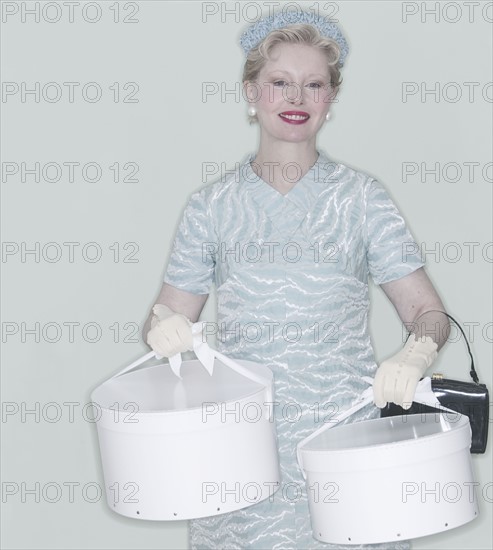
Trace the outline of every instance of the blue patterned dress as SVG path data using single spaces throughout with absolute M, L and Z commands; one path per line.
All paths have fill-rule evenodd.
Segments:
M 279 490 L 270 498 L 236 512 L 189 521 L 191 549 L 252 549 L 265 550 L 341 548 L 315 540 L 312 535 L 305 483 L 296 460 L 296 444 L 348 406 L 369 386 L 360 376 L 374 376 L 376 366 L 368 328 L 369 295 L 368 276 L 377 284 L 400 278 L 423 266 L 420 256 L 407 253 L 413 249 L 414 240 L 396 207 L 383 187 L 370 176 L 333 161 L 323 152 L 318 151 L 318 160 L 285 196 L 255 174 L 250 163 L 256 155 L 249 154 L 229 178 L 206 185 L 190 197 L 178 228 L 164 280 L 175 287 L 197 294 L 207 294 L 215 283 L 217 296 L 217 349 L 232 357 L 260 362 L 270 367 L 274 373 L 275 415 L 282 481 Z M 343 422 L 349 422 L 378 417 L 379 410 L 372 404 Z M 346 547 L 408 549 L 409 540 L 396 543 Z

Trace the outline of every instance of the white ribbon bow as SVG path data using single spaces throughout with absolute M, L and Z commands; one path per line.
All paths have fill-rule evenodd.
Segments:
M 206 369 L 210 376 L 213 374 L 215 354 L 213 350 L 208 345 L 206 341 L 204 341 L 203 334 L 203 330 L 205 322 L 197 322 L 192 325 L 193 350 L 200 362 Z M 173 356 L 169 357 L 169 363 L 173 372 L 178 378 L 183 379 L 180 373 L 182 361 L 181 352 Z M 160 356 L 156 356 L 159 360 Z

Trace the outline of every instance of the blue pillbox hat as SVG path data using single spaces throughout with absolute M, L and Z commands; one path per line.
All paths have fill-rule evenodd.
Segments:
M 317 28 L 322 36 L 332 39 L 337 43 L 341 51 L 340 58 L 338 62 L 338 66 L 343 66 L 346 57 L 349 51 L 349 48 L 346 40 L 338 26 L 326 18 L 304 10 L 298 10 L 296 11 L 281 11 L 268 17 L 260 19 L 247 28 L 240 36 L 240 44 L 246 56 L 254 48 L 273 30 L 281 29 L 296 24 L 309 24 Z

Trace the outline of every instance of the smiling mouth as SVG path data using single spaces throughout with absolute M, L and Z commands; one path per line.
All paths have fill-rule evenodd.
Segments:
M 280 113 L 279 116 L 283 119 L 287 121 L 299 122 L 303 122 L 309 119 L 311 117 L 307 114 L 302 114 L 284 113 Z

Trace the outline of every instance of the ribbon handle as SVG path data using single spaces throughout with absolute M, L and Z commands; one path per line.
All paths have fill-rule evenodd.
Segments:
M 333 422 L 323 425 L 298 443 L 296 451 L 298 464 L 305 480 L 306 476 L 302 462 L 301 449 L 304 445 L 324 431 L 332 428 L 373 401 L 373 378 L 365 376 L 361 378 L 370 384 L 370 385 L 361 395 L 351 407 L 344 412 Z M 443 406 L 438 400 L 431 387 L 431 377 L 425 377 L 419 381 L 413 400 L 414 402 L 434 407 L 444 412 L 447 411 L 457 415 L 459 413 Z
M 202 341 L 202 323 L 194 323 L 191 328 L 193 337 L 193 350 L 201 363 L 211 375 L 213 371 L 214 355 L 214 351 L 209 347 L 207 343 Z M 132 363 L 116 373 L 110 378 L 114 378 L 127 373 L 152 358 L 161 359 L 164 357 L 152 351 L 136 360 Z M 167 358 L 172 371 L 178 378 L 182 379 L 180 372 L 182 361 L 181 352 Z
M 248 369 L 209 346 L 203 338 L 203 330 L 205 322 L 192 323 L 193 350 L 199 361 L 212 377 L 215 359 L 219 360 L 228 367 L 237 372 L 241 375 L 265 387 L 267 391 L 268 404 L 272 404 L 270 408 L 270 419 L 273 420 L 273 401 L 272 382 L 263 376 Z M 120 376 L 127 373 L 152 358 L 162 359 L 163 357 L 151 351 L 113 375 L 110 379 Z M 183 379 L 180 373 L 182 362 L 182 355 L 179 353 L 168 358 L 170 367 L 174 374 L 181 380 Z
M 232 359 L 227 357 L 218 351 L 210 347 L 203 338 L 203 329 L 206 322 L 197 322 L 192 325 L 193 346 L 193 350 L 200 362 L 211 376 L 213 374 L 215 358 L 219 360 L 224 364 L 241 375 L 265 387 L 267 392 L 268 403 L 273 404 L 272 382 L 263 376 L 252 372 Z M 180 353 L 170 358 L 170 364 L 175 374 L 181 379 L 180 371 L 182 359 Z M 270 409 L 270 419 L 273 420 L 273 405 Z

